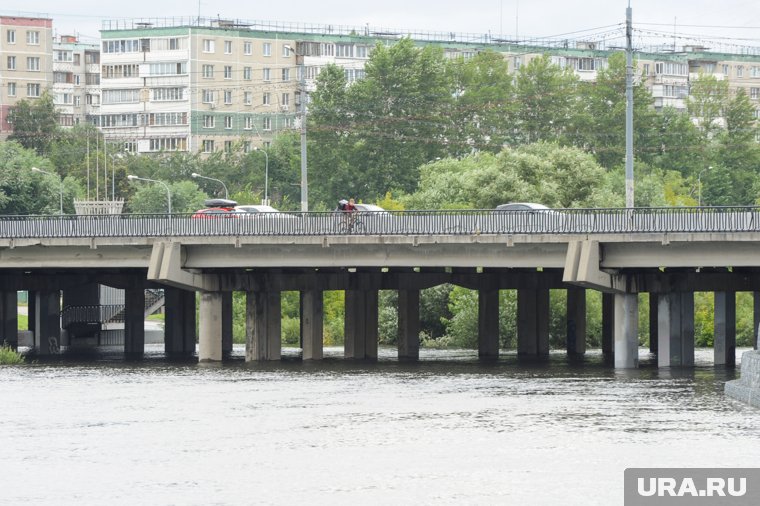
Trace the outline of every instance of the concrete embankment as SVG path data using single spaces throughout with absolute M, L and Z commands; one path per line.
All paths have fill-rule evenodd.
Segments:
M 748 351 L 742 354 L 741 363 L 741 376 L 739 379 L 727 382 L 725 386 L 725 394 L 730 397 L 760 408 L 760 351 Z

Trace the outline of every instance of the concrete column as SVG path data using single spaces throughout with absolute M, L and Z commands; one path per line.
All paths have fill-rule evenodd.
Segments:
M 694 294 L 690 292 L 674 292 L 667 294 L 660 294 L 658 308 L 658 367 L 681 366 L 694 366 Z
M 586 289 L 578 287 L 570 287 L 567 291 L 567 337 L 566 341 L 568 355 L 581 355 L 585 354 L 586 348 Z
M 549 320 L 550 316 L 549 289 L 518 289 L 518 301 L 517 305 L 518 317 L 517 327 L 518 341 L 518 356 L 534 357 L 549 356 Z
M 133 358 L 139 358 L 143 356 L 145 347 L 145 332 L 144 328 L 145 312 L 145 290 L 141 287 L 137 288 L 129 288 L 125 290 L 124 350 L 125 356 Z
M 281 359 L 281 297 L 279 291 L 248 291 L 246 301 L 246 361 L 276 361 Z
M 649 293 L 649 349 L 651 354 L 658 354 L 658 337 L 659 323 L 658 314 L 659 296 L 655 293 Z
M 344 326 L 345 342 L 344 358 L 355 359 L 363 359 L 376 360 L 378 355 L 378 290 L 345 290 L 345 322 Z
M 480 359 L 496 359 L 499 355 L 499 293 L 498 289 L 490 288 L 478 290 L 478 353 Z
M 638 368 L 638 298 L 637 294 L 629 294 L 614 294 L 614 356 L 615 368 Z
M 729 367 L 735 367 L 736 358 L 735 354 L 736 342 L 736 296 L 735 292 L 714 292 L 714 365 L 725 365 Z
M 39 291 L 35 293 L 35 320 L 34 347 L 39 355 L 57 354 L 60 350 L 60 292 L 56 290 L 45 291 Z
M 300 295 L 301 305 L 301 320 L 303 360 L 321 360 L 323 357 L 323 294 L 322 290 L 313 289 L 302 291 Z
M 398 290 L 398 356 L 399 360 L 404 360 L 415 361 L 419 359 L 419 352 L 420 342 L 419 338 L 420 326 L 420 290 Z
M 228 357 L 231 355 L 233 348 L 233 292 L 222 292 L 222 353 L 223 357 Z
M 189 291 L 167 286 L 164 290 L 165 296 L 165 352 L 168 357 L 186 357 L 191 356 L 195 353 L 196 333 L 196 295 L 194 291 Z
M 198 357 L 200 362 L 217 362 L 222 360 L 223 302 L 223 296 L 221 292 L 204 292 L 200 293 L 199 318 L 199 346 Z
M 610 293 L 602 293 L 602 350 L 603 354 L 609 356 L 614 355 L 614 331 L 615 325 L 614 321 L 615 313 L 615 309 L 614 294 Z
M 35 329 L 36 312 L 36 291 L 27 291 L 28 311 L 28 330 L 34 333 Z
M 18 345 L 18 295 L 16 291 L 0 291 L 0 345 L 5 344 L 9 345 L 12 349 L 17 349 Z
M 754 337 L 753 342 L 753 348 L 758 351 L 758 343 L 760 340 L 760 292 L 755 291 L 757 292 L 753 292 L 753 317 L 754 315 L 753 334 Z

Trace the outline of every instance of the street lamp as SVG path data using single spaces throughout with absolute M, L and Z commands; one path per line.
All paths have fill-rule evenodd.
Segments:
M 60 215 L 63 215 L 63 194 L 64 190 L 63 179 L 59 175 L 60 181 L 60 192 L 59 207 L 59 211 Z M 38 168 L 33 166 L 30 171 L 37 173 L 41 173 L 49 175 L 54 175 L 52 173 Z
M 168 210 L 169 218 L 171 218 L 172 210 L 171 197 L 171 193 L 169 188 L 167 184 L 161 181 L 156 180 L 147 178 L 143 178 L 136 176 L 132 175 L 128 175 L 127 179 L 131 181 L 138 180 L 156 183 L 160 184 L 166 189 L 168 202 Z
M 223 187 L 225 192 L 225 199 L 229 200 L 228 190 L 224 182 L 218 179 L 213 178 L 201 175 L 197 173 L 193 173 L 192 172 L 191 177 L 196 178 L 198 178 L 210 180 L 220 183 Z
M 122 153 L 110 154 L 107 155 L 111 158 L 112 162 L 112 201 L 116 201 L 115 194 L 115 159 L 120 159 L 124 156 Z M 107 170 L 106 172 L 106 179 L 107 177 Z M 106 189 L 107 187 L 107 181 L 106 183 Z M 106 199 L 107 201 L 107 196 Z
M 308 195 L 307 172 L 307 154 L 306 131 L 306 118 L 307 114 L 306 103 L 306 98 L 307 92 L 306 88 L 305 59 L 304 55 L 300 55 L 290 45 L 284 45 L 284 47 L 295 55 L 297 65 L 299 65 L 300 75 L 300 105 L 299 110 L 300 114 L 301 154 L 301 212 L 308 212 Z
M 254 151 L 262 151 L 265 155 L 265 190 L 264 199 L 262 203 L 264 205 L 269 205 L 268 192 L 268 155 L 267 151 L 263 149 L 258 147 L 253 147 Z
M 699 171 L 698 176 L 698 205 L 700 208 L 702 204 L 701 199 L 702 187 L 701 180 L 701 176 L 704 171 L 712 169 L 712 166 L 709 166 Z

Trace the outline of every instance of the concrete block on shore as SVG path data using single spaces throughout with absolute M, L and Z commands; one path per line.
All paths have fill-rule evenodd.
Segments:
M 727 382 L 725 386 L 725 394 L 728 396 L 756 407 L 760 408 L 760 351 L 747 351 L 742 354 L 741 365 L 741 376 L 739 379 Z

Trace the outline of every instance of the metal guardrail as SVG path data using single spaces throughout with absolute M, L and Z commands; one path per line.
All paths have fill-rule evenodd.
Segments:
M 350 223 L 343 214 L 334 212 L 233 214 L 206 215 L 203 219 L 193 218 L 191 214 L 158 215 L 154 214 L 135 214 L 84 216 L 0 216 L 0 239 L 46 238 L 150 237 L 231 236 L 418 235 L 540 234 L 679 233 L 760 232 L 760 207 L 680 207 L 676 208 L 594 209 L 565 209 L 518 211 L 472 210 L 359 212 Z
M 123 312 L 125 308 L 125 304 L 112 304 L 110 305 L 96 305 L 74 306 L 67 306 L 61 313 L 61 322 L 62 328 L 68 328 L 70 325 L 78 323 L 89 323 L 124 322 Z

